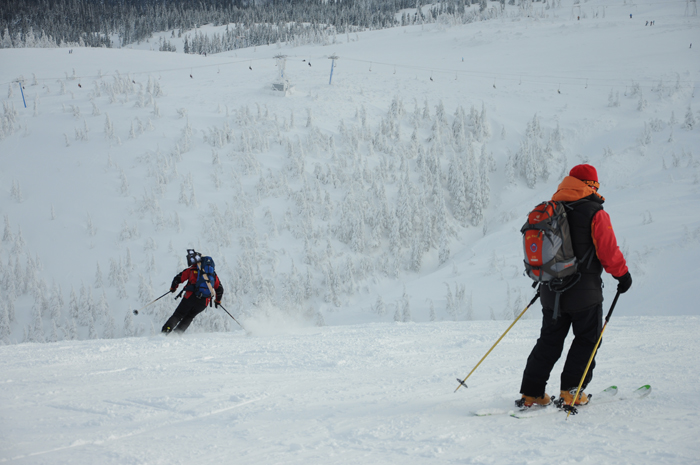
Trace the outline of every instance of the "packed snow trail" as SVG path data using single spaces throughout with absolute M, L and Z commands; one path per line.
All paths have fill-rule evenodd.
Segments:
M 538 320 L 521 320 L 471 377 L 470 387 L 454 393 L 454 379 L 470 368 L 504 330 L 505 321 L 376 324 L 288 329 L 272 334 L 219 333 L 17 345 L 0 347 L 0 371 L 3 375 L 0 393 L 0 462 L 23 464 L 116 464 L 321 463 L 421 464 L 426 463 L 628 463 L 633 464 L 694 463 L 699 455 L 700 407 L 687 399 L 700 398 L 700 381 L 697 369 L 699 319 L 695 317 L 619 317 L 612 322 L 601 347 L 590 391 L 596 393 L 614 381 L 623 393 L 636 388 L 642 379 L 655 386 L 652 395 L 637 401 L 602 404 L 564 421 L 564 415 L 546 415 L 523 424 L 505 415 L 477 419 L 471 412 L 488 405 L 511 405 L 516 397 L 525 360 L 539 332 Z M 556 393 L 561 362 L 556 365 L 547 391 Z

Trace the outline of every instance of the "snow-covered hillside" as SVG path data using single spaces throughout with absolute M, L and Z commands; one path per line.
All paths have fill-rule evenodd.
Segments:
M 683 5 L 650 7 L 630 21 L 625 4 L 604 9 L 586 5 L 579 21 L 568 7 L 535 10 L 531 19 L 511 10 L 502 19 L 451 28 L 448 22 L 344 37 L 331 47 L 261 47 L 211 58 L 122 50 L 3 50 L 3 81 L 8 89 L 2 143 L 4 200 L 3 280 L 16 321 L 10 341 L 22 340 L 34 307 L 44 316 L 43 331 L 49 337 L 52 311 L 58 326 L 67 329 L 73 311 L 79 336 L 85 336 L 92 315 L 99 337 L 111 314 L 118 322 L 115 335 L 120 335 L 123 315 L 166 289 L 172 275 L 182 267 L 184 249 L 190 245 L 217 257 L 231 307 L 254 314 L 251 304 L 336 322 L 375 319 L 370 310 L 381 296 L 390 320 L 403 295 L 412 306 L 411 319 L 427 320 L 431 301 L 439 319 L 454 318 L 447 310 L 447 287 L 465 286 L 465 302 L 453 311 L 465 319 L 471 306 L 476 318 L 511 315 L 516 295 L 529 294 L 527 279 L 521 278 L 518 227 L 531 204 L 547 197 L 571 165 L 584 161 L 598 165 L 611 214 L 632 267 L 637 303 L 619 310 L 631 314 L 694 314 L 690 298 L 694 260 L 682 260 L 697 250 L 698 221 L 693 215 L 698 170 L 693 155 L 698 131 L 687 129 L 698 116 L 692 106 L 698 74 L 691 44 L 697 32 L 697 18 L 683 16 Z M 548 177 L 509 179 L 509 159 L 527 142 L 536 164 L 549 155 Z M 295 88 L 286 97 L 269 89 L 279 73 L 273 56 L 288 54 L 286 75 Z M 464 171 L 463 200 L 450 175 L 457 169 Z M 338 56 L 332 85 L 327 85 L 332 54 Z M 444 231 L 448 261 L 440 265 L 441 237 Z M 303 296 L 291 295 L 301 282 L 310 286 Z M 24 98 L 12 80 L 24 78 Z M 71 309 L 70 290 L 74 288 L 78 303 Z M 655 26 L 643 26 L 646 18 L 657 18 Z M 397 222 L 401 240 L 391 240 Z M 428 250 L 415 254 L 417 240 Z
M 297 47 L 271 45 L 208 57 L 124 49 L 1 49 L 0 81 L 7 90 L 1 140 L 4 232 L 2 236 L 3 342 L 14 342 L 146 334 L 158 330 L 176 303 L 166 297 L 132 320 L 131 311 L 167 291 L 172 276 L 183 267 L 186 247 L 214 256 L 226 291 L 224 306 L 242 318 L 295 319 L 301 324 L 513 318 L 533 293 L 522 274 L 519 228 L 528 209 L 548 197 L 571 166 L 584 161 L 597 165 L 609 211 L 635 280 L 634 288 L 618 311 L 622 315 L 699 314 L 693 297 L 700 233 L 698 216 L 697 109 L 693 105 L 700 63 L 690 45 L 698 35 L 698 16 L 685 16 L 682 3 L 637 6 L 618 4 L 580 7 L 534 8 L 529 18 L 510 7 L 499 19 L 454 26 L 447 22 L 337 37 L 334 45 Z M 219 309 L 197 319 L 193 330 L 230 330 L 239 327 Z M 281 73 L 279 55 L 286 55 L 285 77 L 293 87 L 285 94 L 270 89 Z M 23 78 L 24 96 L 15 81 Z

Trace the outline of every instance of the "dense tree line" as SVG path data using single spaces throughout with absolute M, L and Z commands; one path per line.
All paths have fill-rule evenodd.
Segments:
M 165 2 L 157 0 L 106 0 L 98 2 L 91 0 L 15 0 L 11 2 L 0 2 L 0 48 L 74 46 L 104 47 L 119 46 L 146 40 L 156 32 L 177 30 L 179 34 L 206 24 L 220 25 L 231 24 L 237 29 L 235 39 L 229 38 L 224 45 L 212 49 L 230 50 L 235 48 L 289 41 L 304 43 L 323 41 L 329 35 L 435 21 L 440 16 L 448 16 L 466 22 L 473 21 L 475 10 L 482 14 L 487 7 L 487 0 L 450 0 L 438 3 L 427 3 L 420 0 L 350 0 L 321 2 L 313 0 L 178 0 Z M 396 16 L 402 9 L 414 9 L 415 13 Z M 161 44 L 161 50 L 173 51 L 171 46 Z M 506 0 L 491 1 L 504 6 Z M 194 47 L 189 53 L 198 53 L 198 47 Z M 469 8 L 473 5 L 479 5 L 476 9 Z
M 179 29 L 188 30 L 204 24 L 222 25 L 232 23 L 251 27 L 255 25 L 274 25 L 280 27 L 289 23 L 330 25 L 343 33 L 347 27 L 373 29 L 390 27 L 396 24 L 395 13 L 401 9 L 416 7 L 416 0 L 348 0 L 341 2 L 320 2 L 309 0 L 272 0 L 265 2 L 250 2 L 246 0 L 177 0 L 166 2 L 154 0 L 107 0 L 100 2 L 89 0 L 16 0 L 12 2 L 0 2 L 0 29 L 5 37 L 9 37 L 15 46 L 24 46 L 24 38 L 30 33 L 37 36 L 46 35 L 50 42 L 58 44 L 83 44 L 87 46 L 110 46 L 114 43 L 121 45 L 146 40 L 155 32 Z M 253 39 L 259 43 L 271 40 L 268 35 Z M 5 40 L 3 47 L 10 46 Z M 464 4 L 465 0 L 454 2 Z

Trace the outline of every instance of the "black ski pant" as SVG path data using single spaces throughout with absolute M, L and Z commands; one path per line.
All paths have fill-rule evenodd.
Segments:
M 545 389 L 551 370 L 562 354 L 564 343 L 570 328 L 573 328 L 574 338 L 566 358 L 560 381 L 560 389 L 568 391 L 578 387 L 588 362 L 602 330 L 602 304 L 597 304 L 587 309 L 573 313 L 561 312 L 556 320 L 553 319 L 553 308 L 542 308 L 543 317 L 541 332 L 536 344 L 528 358 L 520 389 L 521 394 L 536 397 L 545 395 Z M 592 378 L 595 360 L 593 360 L 583 383 L 582 390 L 588 385 Z
M 162 329 L 162 332 L 166 332 L 174 331 L 182 333 L 187 329 L 195 317 L 204 310 L 206 309 L 206 299 L 199 299 L 192 295 L 188 298 L 183 298 L 171 317 L 167 320 Z

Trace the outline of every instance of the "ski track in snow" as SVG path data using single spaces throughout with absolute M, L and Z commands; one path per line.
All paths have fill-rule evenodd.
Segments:
M 538 334 L 539 322 L 526 320 L 518 324 L 467 381 L 469 386 L 454 393 L 457 377 L 463 377 L 508 326 L 503 321 L 377 324 L 320 328 L 299 334 L 279 334 L 272 336 L 245 336 L 243 332 L 110 340 L 13 345 L 0 348 L 0 370 L 4 375 L 0 398 L 2 425 L 1 462 L 50 464 L 69 463 L 269 463 L 571 463 L 694 463 L 700 450 L 695 439 L 700 427 L 700 408 L 686 400 L 700 395 L 700 380 L 695 367 L 700 318 L 620 317 L 612 320 L 601 349 L 590 393 L 616 383 L 622 394 L 648 382 L 655 389 L 648 398 L 594 405 L 565 421 L 565 414 L 551 414 L 521 422 L 508 416 L 475 417 L 470 413 L 481 408 L 508 408 L 516 397 L 525 360 Z M 548 391 L 555 392 L 561 360 L 554 369 Z

